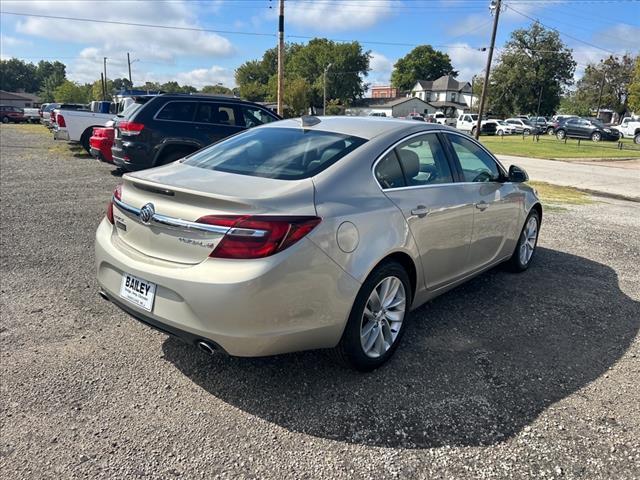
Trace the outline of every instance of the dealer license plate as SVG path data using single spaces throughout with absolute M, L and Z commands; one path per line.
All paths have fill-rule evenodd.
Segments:
M 120 296 L 137 306 L 145 310 L 150 311 L 152 310 L 156 291 L 156 284 L 147 281 L 127 273 L 123 273 L 120 292 Z

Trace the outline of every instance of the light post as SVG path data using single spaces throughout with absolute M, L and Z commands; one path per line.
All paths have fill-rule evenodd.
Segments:
M 330 63 L 325 67 L 323 77 L 323 115 L 326 116 L 326 106 L 327 102 L 326 98 L 327 90 L 327 75 L 328 71 L 332 65 L 332 63 Z

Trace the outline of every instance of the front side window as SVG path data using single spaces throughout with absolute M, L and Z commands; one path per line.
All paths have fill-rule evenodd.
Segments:
M 250 128 L 278 120 L 275 117 L 267 113 L 266 111 L 256 107 L 248 106 L 242 106 L 242 113 L 245 127 Z
M 171 101 L 166 104 L 156 115 L 156 119 L 175 121 L 193 121 L 197 103 L 195 102 Z
M 408 186 L 430 185 L 435 184 L 452 183 L 453 179 L 450 167 L 445 154 L 438 138 L 435 134 L 425 134 L 413 138 L 401 144 L 395 149 L 405 177 L 405 181 Z
M 383 158 L 380 161 L 376 166 L 375 173 L 376 178 L 383 189 L 397 188 L 406 186 L 404 176 L 394 149 Z
M 477 144 L 467 138 L 457 135 L 452 135 L 448 134 L 448 137 L 460 163 L 463 173 L 464 182 L 494 182 L 500 180 L 500 171 L 494 159 L 483 149 Z
M 363 138 L 336 133 L 298 128 L 258 128 L 251 129 L 210 146 L 190 156 L 183 161 L 186 165 L 213 170 L 245 175 L 287 180 L 294 180 L 311 177 L 319 173 L 366 142 Z
M 236 125 L 236 120 L 233 106 L 208 102 L 203 102 L 198 105 L 195 121 L 201 123 L 206 123 L 222 125 Z

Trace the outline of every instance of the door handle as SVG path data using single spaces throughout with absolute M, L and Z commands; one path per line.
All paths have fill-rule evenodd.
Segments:
M 475 204 L 475 207 L 480 210 L 483 211 L 488 208 L 489 204 L 487 202 L 483 201 L 480 202 Z
M 417 207 L 411 210 L 411 214 L 422 218 L 429 214 L 429 210 L 426 206 L 422 205 L 418 205 Z

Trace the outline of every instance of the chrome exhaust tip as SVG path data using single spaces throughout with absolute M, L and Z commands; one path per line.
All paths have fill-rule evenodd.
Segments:
M 197 342 L 197 345 L 200 350 L 208 354 L 208 355 L 212 355 L 216 354 L 215 349 L 212 345 L 205 341 L 202 340 Z
M 99 290 L 99 294 L 104 300 L 109 301 L 110 301 L 109 297 L 107 295 L 103 290 Z

